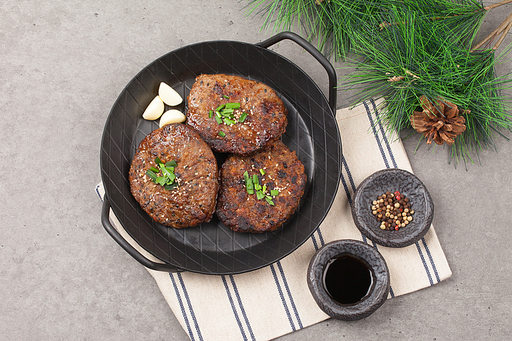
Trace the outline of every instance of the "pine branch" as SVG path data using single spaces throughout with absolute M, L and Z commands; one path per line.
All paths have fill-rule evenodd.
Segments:
M 488 47 L 492 41 L 497 37 L 501 35 L 501 36 L 498 40 L 493 48 L 495 51 L 499 47 L 509 31 L 512 27 L 512 12 L 499 26 L 478 44 L 472 48 L 471 52 L 475 51 L 479 49 L 487 43 Z M 505 2 L 512 2 L 512 0 L 508 0 Z
M 473 151 L 494 147 L 493 137 L 501 134 L 499 130 L 506 129 L 512 131 L 512 117 L 508 112 L 511 101 L 503 92 L 512 90 L 512 81 L 509 75 L 497 77 L 494 72 L 495 66 L 512 47 L 508 46 L 501 55 L 496 56 L 496 50 L 512 26 L 512 15 L 480 43 L 471 48 L 484 17 L 489 10 L 512 2 L 512 0 L 506 0 L 484 7 L 480 0 L 276 0 L 248 0 L 252 5 L 250 13 L 260 13 L 264 18 L 264 27 L 268 28 L 272 25 L 277 30 L 292 28 L 294 24 L 300 24 L 309 40 L 317 39 L 319 48 L 327 55 L 333 55 L 337 59 L 347 60 L 352 72 L 343 80 L 340 89 L 352 89 L 358 92 L 352 99 L 354 105 L 366 100 L 380 97 L 385 98 L 378 110 L 378 119 L 385 127 L 389 134 L 399 133 L 411 128 L 410 116 L 419 107 L 419 97 L 426 96 L 430 101 L 440 99 L 458 105 L 465 119 L 467 129 L 455 139 L 451 153 L 456 159 L 471 160 Z M 488 48 L 496 38 L 495 48 Z
M 451 23 L 452 31 L 457 34 L 456 28 L 464 26 L 466 21 L 473 22 L 472 13 L 485 10 L 480 2 L 476 0 L 424 0 L 333 0 L 326 1 L 309 0 L 249 0 L 249 6 L 248 14 L 253 15 L 260 14 L 264 19 L 263 29 L 269 29 L 272 25 L 274 31 L 287 30 L 293 29 L 294 25 L 298 25 L 310 41 L 317 39 L 319 48 L 325 55 L 333 55 L 337 59 L 345 59 L 351 50 L 353 33 L 359 29 L 359 23 L 372 21 L 376 18 L 381 17 L 391 8 L 399 8 L 409 11 L 415 11 L 420 18 L 430 17 L 436 20 L 445 20 Z M 461 40 L 469 38 L 460 35 Z M 377 25 L 385 21 L 381 20 Z
M 485 7 L 486 10 L 488 10 L 499 7 L 500 6 L 505 5 L 509 3 L 512 3 L 512 0 L 505 0 L 503 1 L 502 1 L 498 3 L 493 4 Z
M 430 99 L 443 98 L 470 112 L 465 114 L 467 129 L 463 134 L 456 138 L 457 143 L 452 146 L 454 155 L 465 160 L 471 160 L 471 152 L 493 146 L 493 137 L 499 129 L 512 130 L 512 118 L 504 104 L 505 100 L 501 92 L 512 88 L 510 77 L 495 77 L 494 67 L 499 60 L 495 55 L 495 50 L 488 50 L 471 53 L 464 44 L 454 39 L 452 30 L 444 20 L 433 22 L 428 18 L 422 18 L 415 11 L 405 12 L 401 9 L 393 9 L 388 13 L 387 22 L 399 22 L 404 24 L 390 26 L 376 34 L 371 24 L 361 26 L 364 30 L 353 36 L 353 49 L 359 56 L 365 56 L 364 60 L 353 61 L 352 65 L 356 71 L 343 79 L 345 83 L 342 89 L 359 89 L 354 104 L 373 98 L 384 97 L 385 107 L 379 108 L 378 119 L 387 127 L 388 133 L 398 133 L 410 127 L 410 116 L 419 106 L 419 98 L 423 95 Z M 464 34 L 471 35 L 471 27 L 464 27 L 469 31 Z M 480 12 L 480 19 L 486 13 Z

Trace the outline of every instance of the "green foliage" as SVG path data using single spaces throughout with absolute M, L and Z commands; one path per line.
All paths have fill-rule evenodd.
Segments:
M 512 88 L 509 75 L 497 77 L 494 71 L 496 65 L 502 61 L 510 47 L 497 57 L 494 49 L 470 52 L 474 39 L 487 12 L 479 0 L 325 0 L 317 4 L 315 0 L 250 0 L 253 14 L 257 9 L 266 14 L 265 28 L 273 24 L 275 29 L 292 29 L 295 22 L 300 24 L 309 40 L 317 39 L 319 47 L 324 53 L 346 61 L 352 72 L 342 80 L 341 89 L 357 89 L 353 105 L 372 98 L 383 98 L 378 113 L 378 118 L 392 135 L 411 128 L 410 115 L 419 108 L 419 98 L 423 95 L 430 99 L 441 98 L 471 112 L 464 115 L 466 122 L 466 131 L 455 139 L 451 154 L 457 159 L 471 160 L 473 151 L 477 152 L 482 148 L 494 147 L 493 138 L 503 129 L 512 130 L 511 116 L 508 112 L 510 100 L 502 91 Z
M 380 20 L 376 26 L 384 22 L 390 8 L 399 8 L 416 13 L 419 18 L 444 19 L 446 26 L 450 27 L 459 39 L 469 39 L 465 34 L 458 34 L 460 30 L 468 32 L 478 18 L 474 13 L 483 11 L 482 1 L 472 0 L 336 0 L 248 0 L 248 14 L 253 15 L 259 15 L 264 18 L 263 29 L 271 28 L 275 31 L 292 30 L 297 25 L 309 40 L 317 39 L 320 49 L 327 55 L 332 55 L 336 58 L 345 58 L 351 50 L 353 41 L 352 37 L 354 33 L 361 32 L 361 25 Z
M 496 77 L 494 71 L 495 65 L 503 58 L 504 53 L 497 58 L 493 49 L 470 53 L 469 48 L 473 40 L 475 28 L 479 26 L 479 21 L 473 18 L 472 25 L 467 22 L 457 27 L 451 20 L 448 22 L 422 15 L 416 11 L 402 8 L 394 8 L 389 10 L 383 18 L 384 22 L 393 23 L 381 29 L 375 29 L 376 21 L 361 26 L 361 30 L 354 33 L 352 40 L 352 50 L 361 58 L 350 63 L 356 70 L 345 78 L 343 88 L 358 88 L 359 92 L 354 104 L 372 98 L 384 97 L 385 101 L 380 109 L 378 119 L 382 121 L 390 133 L 399 132 L 410 127 L 410 116 L 414 110 L 418 110 L 419 98 L 423 95 L 431 99 L 441 98 L 456 104 L 461 109 L 467 109 L 471 112 L 465 115 L 467 130 L 456 139 L 456 143 L 452 147 L 452 155 L 457 159 L 461 158 L 466 161 L 471 159 L 471 152 L 493 146 L 493 137 L 500 128 L 511 130 L 512 126 L 508 112 L 508 97 L 504 97 L 501 91 L 512 88 L 509 76 Z M 476 12 L 472 16 L 482 19 L 484 12 Z

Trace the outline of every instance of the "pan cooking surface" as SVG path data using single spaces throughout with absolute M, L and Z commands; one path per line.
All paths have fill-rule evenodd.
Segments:
M 326 99 L 311 79 L 293 64 L 282 57 L 266 49 L 244 43 L 216 41 L 187 46 L 163 56 L 143 69 L 125 88 L 114 105 L 107 121 L 102 141 L 101 158 L 102 179 L 113 210 L 127 232 L 145 249 L 156 257 L 183 270 L 211 274 L 229 274 L 250 271 L 275 262 L 291 252 L 308 239 L 325 217 L 335 195 L 341 170 L 341 143 L 336 123 Z M 288 124 L 282 140 L 298 157 L 304 165 L 308 182 L 298 210 L 285 224 L 276 231 L 259 234 L 235 233 L 221 223 L 215 216 L 211 221 L 192 228 L 180 229 L 168 228 L 153 221 L 140 207 L 130 193 L 128 178 L 128 171 L 136 149 L 143 138 L 158 127 L 158 121 L 153 122 L 142 119 L 142 112 L 158 92 L 158 85 L 163 81 L 179 92 L 185 102 L 180 109 L 186 113 L 186 98 L 197 76 L 202 73 L 222 73 L 238 75 L 263 82 L 275 90 L 288 108 Z M 224 155 L 218 155 L 219 163 L 223 160 Z

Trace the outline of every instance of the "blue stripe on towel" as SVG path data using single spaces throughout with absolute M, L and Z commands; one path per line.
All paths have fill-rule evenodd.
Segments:
M 179 291 L 178 286 L 175 279 L 173 274 L 170 272 L 169 276 L 171 280 L 180 308 L 182 315 L 184 319 L 187 330 L 189 336 L 192 341 L 196 340 L 190 324 L 190 321 L 184 305 L 182 297 Z M 177 273 L 178 278 L 180 282 L 181 287 L 188 303 L 189 310 L 198 336 L 198 340 L 203 340 L 201 332 L 199 326 L 195 317 L 195 314 L 189 300 L 187 291 L 182 278 L 181 274 Z
M 390 144 L 387 137 L 382 123 L 381 120 L 377 120 L 378 124 L 380 132 L 381 132 L 382 138 L 386 147 L 392 163 L 394 168 L 398 168 L 396 161 L 392 152 Z M 373 107 L 374 112 L 377 114 L 377 108 L 375 103 L 373 99 L 371 99 L 371 103 Z
M 321 246 L 325 245 L 325 241 L 324 239 L 321 231 L 319 227 L 317 230 L 317 232 L 320 242 L 320 244 Z
M 95 189 L 95 190 L 101 201 L 102 203 L 103 201 L 103 196 L 100 192 L 100 188 L 101 186 L 102 185 L 98 184 Z
M 319 249 L 319 244 L 316 239 L 315 235 L 314 233 L 311 237 L 312 243 L 313 241 L 313 245 L 316 251 L 317 250 Z
M 241 312 L 247 328 L 251 337 L 251 340 L 255 340 L 255 336 L 254 336 L 252 328 L 241 299 L 238 289 L 236 285 L 235 280 L 233 275 L 229 276 L 231 284 L 233 288 L 234 294 L 236 298 Z
M 363 102 L 364 105 L 367 112 L 368 120 L 369 118 L 371 128 L 376 139 L 377 144 L 381 154 L 386 167 L 387 168 L 391 168 L 386 157 L 381 141 L 378 136 L 378 132 L 372 116 L 372 113 L 368 106 L 367 102 Z
M 236 308 L 235 302 L 232 295 L 226 279 L 226 276 L 221 276 L 231 307 L 236 321 L 243 339 L 244 340 L 250 340 L 247 336 L 241 320 L 237 309 Z M 253 335 L 253 339 L 254 341 L 254 337 Z
M 184 282 L 181 273 L 177 273 L 178 278 L 184 294 L 192 319 L 195 328 L 199 338 L 199 340 L 203 340 L 200 330 L 199 325 L 197 322 L 196 316 L 190 300 L 190 298 Z
M 276 263 L 284 285 L 287 294 L 290 302 L 290 304 L 297 322 L 300 329 L 304 328 L 303 327 L 297 308 L 290 290 L 282 265 L 280 261 Z
M 353 188 L 355 188 L 355 185 L 352 179 L 348 165 L 344 156 L 342 156 L 342 168 L 341 179 L 340 179 L 343 185 L 348 202 L 350 206 L 352 206 L 351 189 L 350 191 L 349 184 Z M 343 174 L 344 169 L 347 174 L 347 176 L 349 181 L 347 184 L 347 180 Z
M 284 294 L 275 269 L 274 265 L 273 263 L 270 267 L 279 295 L 281 299 L 282 304 L 289 321 L 292 331 L 296 331 L 297 329 L 294 322 L 287 303 L 285 299 Z
M 341 178 L 341 180 L 343 184 L 345 190 L 345 194 L 347 198 L 349 205 L 352 206 L 352 195 L 355 191 L 357 187 L 356 186 L 350 171 L 350 169 L 346 160 L 343 155 L 342 157 L 342 161 L 343 165 L 342 169 L 344 169 L 347 174 L 348 182 L 348 184 L 342 171 Z M 362 233 L 361 235 L 363 242 L 367 243 L 367 239 Z M 350 187 L 347 185 L 350 184 Z
M 342 159 L 343 168 L 345 168 L 347 173 L 348 180 L 352 189 L 352 192 L 348 191 L 347 192 L 348 188 L 346 188 L 347 194 L 347 196 L 349 200 L 349 204 L 351 205 L 352 201 L 351 195 L 354 193 L 357 187 L 354 181 L 345 158 L 343 156 Z
M 428 268 L 428 266 L 425 260 L 425 258 L 422 251 L 421 252 L 421 248 L 418 242 L 415 243 L 415 244 L 417 248 L 419 255 L 423 264 L 428 277 L 428 279 L 430 283 L 430 285 L 432 285 L 434 284 L 431 276 L 430 271 Z
M 437 268 L 434 261 L 427 244 L 425 239 L 423 237 L 421 240 L 425 249 L 427 253 L 427 255 L 432 266 L 437 282 L 438 283 L 441 281 L 438 273 Z
M 313 243 L 313 245 L 316 251 L 318 251 L 320 247 L 321 247 L 326 244 L 319 226 L 316 231 L 311 235 L 311 239 Z M 318 237 L 317 237 L 314 235 L 318 235 Z M 318 241 L 317 239 L 318 238 Z

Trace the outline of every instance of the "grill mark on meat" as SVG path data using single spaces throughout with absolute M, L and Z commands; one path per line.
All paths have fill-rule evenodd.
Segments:
M 303 165 L 294 152 L 290 151 L 279 139 L 266 149 L 250 156 L 242 156 L 232 155 L 228 157 L 222 166 L 220 171 L 221 177 L 216 213 L 221 222 L 235 231 L 242 232 L 256 232 L 273 231 L 279 227 L 294 213 L 298 206 L 305 189 L 306 177 Z M 275 189 L 279 190 L 279 195 L 273 199 L 275 206 L 271 206 L 263 199 L 257 200 L 256 195 L 249 195 L 246 190 L 242 174 L 247 170 L 250 176 L 257 175 L 261 185 L 266 185 L 268 190 Z M 260 168 L 265 170 L 264 176 L 259 172 Z
M 130 188 L 133 196 L 147 213 L 157 222 L 170 227 L 181 228 L 194 226 L 211 219 L 215 210 L 218 187 L 218 172 L 217 163 L 212 151 L 208 146 L 193 129 L 183 124 L 172 124 L 156 130 L 145 137 L 138 147 L 130 168 L 129 175 Z M 173 190 L 166 190 L 161 186 L 153 183 L 146 174 L 147 169 L 157 165 L 154 160 L 158 156 L 164 163 L 174 159 L 177 163 L 175 170 L 176 180 L 180 186 Z
M 222 74 L 208 75 L 204 74 L 197 77 L 188 97 L 187 123 L 199 132 L 200 136 L 216 151 L 241 155 L 248 155 L 266 147 L 278 139 L 284 133 L 287 123 L 287 110 L 283 102 L 271 88 L 260 82 L 249 80 L 239 76 L 233 76 Z M 240 103 L 240 108 L 234 111 L 237 120 L 244 111 L 248 113 L 244 122 L 238 122 L 232 125 L 218 124 L 214 117 L 208 117 L 210 110 L 214 110 L 220 105 L 229 102 Z M 224 133 L 224 137 L 219 135 L 220 130 Z

